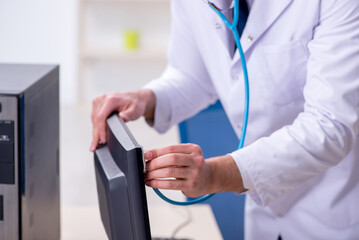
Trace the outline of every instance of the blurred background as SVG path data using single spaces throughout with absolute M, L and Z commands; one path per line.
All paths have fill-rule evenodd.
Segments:
M 128 91 L 140 88 L 146 83 L 160 75 L 166 66 L 166 49 L 168 44 L 170 24 L 170 7 L 169 0 L 5 0 L 0 0 L 0 62 L 9 63 L 60 64 L 61 140 L 61 190 L 62 224 L 63 230 L 76 226 L 77 229 L 96 227 L 100 224 L 99 214 L 86 215 L 86 208 L 97 207 L 97 195 L 92 154 L 88 151 L 91 140 L 91 101 L 96 95 L 118 91 Z M 178 143 L 179 135 L 176 126 L 164 135 L 160 135 L 146 125 L 143 118 L 128 125 L 138 142 L 148 149 Z M 164 204 L 151 190 L 147 189 L 149 205 Z M 101 239 L 103 232 L 96 236 L 71 236 L 66 232 L 62 239 Z M 170 192 L 170 196 L 179 199 L 184 198 L 180 193 Z M 70 212 L 69 209 L 78 209 Z

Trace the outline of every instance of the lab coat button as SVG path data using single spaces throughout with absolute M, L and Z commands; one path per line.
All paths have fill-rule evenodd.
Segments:
M 248 34 L 248 39 L 249 41 L 253 41 L 253 36 L 249 35 Z

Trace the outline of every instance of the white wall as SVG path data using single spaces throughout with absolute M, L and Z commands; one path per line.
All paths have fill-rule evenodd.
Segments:
M 5 63 L 36 63 L 57 64 L 61 64 L 61 84 L 61 102 L 66 103 L 76 101 L 76 79 L 77 75 L 76 71 L 77 43 L 77 1 L 73 0 L 0 0 L 0 62 Z
M 105 61 L 101 59 L 94 61 L 86 62 L 86 80 L 81 87 L 88 91 L 85 107 L 77 105 L 77 44 L 78 0 L 0 0 L 0 63 L 38 63 L 61 64 L 60 82 L 61 89 L 61 201 L 63 206 L 97 206 L 97 196 L 92 159 L 92 155 L 88 150 L 91 140 L 91 124 L 90 119 L 91 99 L 98 94 L 115 91 L 126 91 L 138 88 L 150 80 L 160 75 L 165 65 L 165 60 L 135 61 Z M 178 133 L 176 128 L 172 128 L 166 135 L 159 135 L 142 120 L 128 125 L 140 143 L 147 149 L 178 143 Z M 100 15 L 104 9 L 96 5 L 92 17 L 100 21 L 94 22 L 94 26 L 110 28 L 110 23 L 117 35 L 113 34 L 106 40 L 115 41 L 120 39 L 120 31 L 116 29 L 119 21 L 110 21 L 112 17 L 116 17 L 118 13 L 114 10 L 108 20 L 105 14 Z M 164 203 L 158 197 L 154 196 L 153 191 L 148 191 L 149 204 Z M 169 11 L 162 7 L 162 16 L 169 18 Z M 169 21 L 166 21 L 167 26 L 161 26 L 165 32 L 169 32 Z M 165 36 L 160 42 L 164 45 L 168 38 Z M 105 10 L 111 10 L 112 6 L 105 5 Z M 169 192 L 171 196 L 179 197 L 176 193 Z M 99 35 L 107 36 L 106 33 L 100 32 Z M 120 11 L 119 6 L 115 8 Z M 152 10 L 149 14 L 154 14 Z M 88 37 L 93 37 L 96 33 Z

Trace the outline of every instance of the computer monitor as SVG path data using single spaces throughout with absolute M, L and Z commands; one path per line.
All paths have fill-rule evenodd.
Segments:
M 114 114 L 107 119 L 107 144 L 99 146 L 94 155 L 99 204 L 102 221 L 109 239 L 114 240 L 150 240 L 151 238 L 146 196 L 144 182 L 144 162 L 143 151 L 141 147 L 136 141 L 118 114 Z
M 144 180 L 145 165 L 142 147 L 137 142 L 121 118 L 116 114 L 114 114 L 107 119 L 107 144 L 98 147 L 94 155 L 99 204 L 102 221 L 108 237 L 111 240 L 190 240 L 182 238 L 151 238 L 150 228 Z

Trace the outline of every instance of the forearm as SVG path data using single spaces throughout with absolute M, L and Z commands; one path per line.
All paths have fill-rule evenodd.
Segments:
M 223 156 L 215 157 L 207 159 L 206 162 L 208 164 L 210 173 L 210 178 L 209 193 L 222 192 L 241 192 L 246 191 L 243 185 L 241 174 L 238 168 L 236 163 L 232 157 L 228 155 Z

